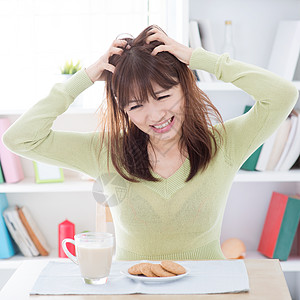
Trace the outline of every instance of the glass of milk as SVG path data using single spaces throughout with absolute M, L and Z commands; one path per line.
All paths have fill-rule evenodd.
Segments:
M 63 249 L 66 254 L 74 263 L 79 265 L 81 275 L 85 283 L 90 284 L 104 284 L 107 282 L 108 276 L 110 272 L 112 260 L 114 243 L 114 239 L 113 234 L 109 233 L 97 232 L 88 232 L 75 235 L 75 241 L 72 239 L 63 239 L 62 244 Z M 68 250 L 66 246 L 67 243 L 71 243 L 75 245 L 76 252 L 76 256 L 72 255 Z

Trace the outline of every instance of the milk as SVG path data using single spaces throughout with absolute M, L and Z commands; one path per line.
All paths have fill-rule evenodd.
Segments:
M 99 244 L 95 244 L 87 243 L 86 245 L 82 244 L 77 245 L 76 250 L 81 274 L 84 278 L 93 279 L 106 277 L 109 275 L 112 259 L 113 251 L 113 247 L 100 247 Z

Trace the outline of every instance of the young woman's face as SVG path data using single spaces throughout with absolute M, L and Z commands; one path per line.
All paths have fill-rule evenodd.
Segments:
M 131 121 L 141 130 L 149 135 L 150 139 L 167 140 L 181 137 L 181 130 L 184 119 L 184 97 L 180 83 L 168 90 L 164 89 L 157 84 L 153 84 L 153 89 L 158 99 L 149 96 L 149 102 L 146 101 L 141 104 L 136 100 L 144 100 L 142 99 L 131 99 L 127 107 L 125 107 L 125 111 L 128 115 Z

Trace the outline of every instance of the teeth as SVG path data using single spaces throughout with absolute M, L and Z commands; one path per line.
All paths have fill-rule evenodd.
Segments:
M 152 126 L 158 129 L 164 128 L 165 127 L 169 124 L 171 123 L 172 116 L 168 121 L 158 126 L 154 126 L 154 125 Z

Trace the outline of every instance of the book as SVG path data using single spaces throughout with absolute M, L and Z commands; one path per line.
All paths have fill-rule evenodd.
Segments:
M 6 225 L 3 215 L 3 211 L 8 207 L 8 203 L 7 199 L 6 194 L 2 193 L 0 193 L 0 246 L 1 244 L 0 251 L 0 259 L 5 259 L 10 257 L 16 254 L 18 250 L 16 245 L 9 232 Z
M 189 23 L 189 41 L 191 48 L 196 49 L 202 47 L 202 45 L 200 33 L 198 23 L 196 20 L 191 20 Z M 197 68 L 196 72 L 199 79 L 204 82 L 211 82 L 212 80 L 211 74 L 203 70 L 198 70 Z
M 241 167 L 241 169 L 249 171 L 256 171 L 256 166 L 261 150 L 263 146 L 262 144 L 259 148 L 254 151 L 244 163 Z M 252 107 L 253 106 L 246 105 L 244 111 L 244 113 L 247 113 Z
M 275 148 L 274 149 L 274 145 L 276 141 L 277 134 L 279 131 L 283 131 L 283 127 L 285 127 L 286 126 L 285 121 L 283 121 L 278 128 L 274 131 L 272 135 L 267 138 L 262 147 L 255 169 L 258 171 L 266 171 L 272 152 Z
M 4 183 L 5 182 L 2 169 L 1 162 L 0 160 L 0 183 Z
M 300 221 L 297 228 L 297 229 L 292 246 L 290 254 L 290 256 L 300 256 Z M 300 195 L 296 195 L 299 197 L 300 197 Z
M 267 138 L 263 145 L 255 168 L 258 171 L 265 171 L 268 163 L 269 158 L 273 148 L 274 143 L 275 143 L 277 131 L 278 129 L 268 138 Z
M 277 171 L 287 171 L 292 168 L 292 167 L 297 160 L 300 155 L 300 110 L 295 110 L 296 115 L 292 115 L 292 126 L 290 136 L 290 140 L 287 141 L 287 145 L 275 169 Z
M 300 214 L 300 197 L 290 196 L 273 191 L 267 213 L 258 248 L 258 251 L 267 257 L 272 258 L 276 258 L 283 261 L 287 260 L 290 253 L 299 222 Z
M 209 19 L 198 19 L 197 22 L 198 22 L 199 30 L 203 48 L 208 51 L 215 52 L 216 52 L 211 26 L 210 21 Z
M 293 165 L 291 169 L 300 169 L 300 156 L 299 156 L 296 161 Z
M 33 242 L 40 254 L 40 255 L 45 256 L 49 255 L 50 249 L 43 234 L 42 234 L 34 220 L 29 211 L 26 207 L 22 206 L 24 207 L 18 208 L 18 213 L 22 223 L 27 231 L 29 236 Z
M 18 207 L 16 206 L 10 206 L 4 210 L 3 214 L 7 227 L 11 234 L 11 235 L 18 246 L 22 254 L 27 257 L 32 257 L 37 256 L 40 254 L 39 253 L 31 239 L 28 234 L 19 217 L 18 211 Z
M 210 20 L 208 19 L 198 19 L 197 21 L 198 23 L 199 31 L 203 48 L 208 51 L 215 53 L 216 51 L 215 44 L 213 38 L 212 30 Z M 213 81 L 217 81 L 217 80 L 214 74 L 210 74 L 211 77 Z
M 281 155 L 274 169 L 276 171 L 280 171 L 280 169 L 283 163 L 287 158 L 289 152 L 293 143 L 295 143 L 295 139 L 297 138 L 296 134 L 298 123 L 298 118 L 299 118 L 296 114 L 292 114 L 290 115 L 291 123 L 291 129 L 287 140 Z M 299 154 L 300 152 L 300 147 L 299 149 Z M 300 139 L 300 135 L 298 138 Z
M 24 175 L 23 170 L 21 163 L 20 157 L 13 153 L 5 147 L 5 146 L 2 141 L 2 137 L 4 133 L 10 126 L 10 120 L 7 118 L 0 118 L 0 158 L 3 171 L 4 177 L 6 183 L 15 183 L 20 181 L 24 179 Z
M 286 145 L 291 128 L 291 119 L 289 116 L 280 126 L 276 132 L 276 135 L 272 150 L 270 153 L 268 161 L 266 168 L 267 171 L 273 171 L 275 168 Z
M 295 71 L 299 57 L 300 49 L 300 20 L 293 21 L 287 20 L 283 20 L 279 22 L 279 23 L 273 45 L 267 69 L 283 77 L 288 80 L 292 81 L 294 76 Z

